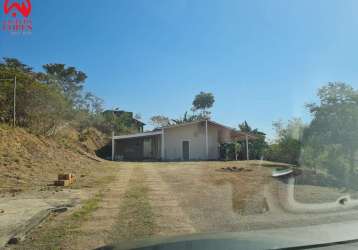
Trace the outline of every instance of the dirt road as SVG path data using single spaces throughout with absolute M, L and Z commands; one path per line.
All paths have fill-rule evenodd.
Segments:
M 118 163 L 118 170 L 113 181 L 101 189 L 100 194 L 93 205 L 88 209 L 81 208 L 80 220 L 74 219 L 73 215 L 62 215 L 48 223 L 42 224 L 42 229 L 36 230 L 21 244 L 11 248 L 23 249 L 24 246 L 33 247 L 33 242 L 38 242 L 42 247 L 47 245 L 40 241 L 53 237 L 51 233 L 55 228 L 59 239 L 53 247 L 61 247 L 61 249 L 90 249 L 112 243 L 116 241 L 142 239 L 147 237 L 160 236 L 181 235 L 198 233 L 243 231 L 257 229 L 319 224 L 345 220 L 358 219 L 358 211 L 343 212 L 332 214 L 293 214 L 283 210 L 279 203 L 278 186 L 283 184 L 277 182 L 270 177 L 271 169 L 256 162 L 196 162 L 194 163 Z M 333 199 L 342 195 L 336 189 L 319 187 L 322 196 L 329 197 Z M 316 189 L 304 187 L 299 195 L 301 197 L 312 195 L 319 196 Z M 223 171 L 223 167 L 234 166 L 244 169 L 239 173 Z M 59 234 L 58 228 L 65 224 L 67 225 Z M 46 238 L 41 234 L 47 234 Z

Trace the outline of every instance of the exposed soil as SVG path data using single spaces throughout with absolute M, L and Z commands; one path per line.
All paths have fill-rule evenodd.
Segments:
M 103 186 L 113 181 L 114 165 L 96 157 L 94 151 L 106 142 L 106 138 L 96 130 L 90 129 L 81 134 L 70 128 L 64 128 L 56 137 L 48 138 L 33 135 L 20 128 L 13 129 L 0 124 L 0 208 L 1 212 L 0 217 L 0 246 L 12 235 L 22 235 L 21 228 L 27 229 L 32 223 L 32 217 L 48 216 L 47 210 L 58 207 L 71 207 L 81 204 L 95 195 Z M 60 173 L 74 173 L 77 181 L 69 187 L 56 187 L 52 184 Z M 27 204 L 19 206 L 15 204 Z
M 103 198 L 97 210 L 92 213 L 88 219 L 76 230 L 78 234 L 77 238 L 71 246 L 71 249 L 91 249 L 95 246 L 101 246 L 113 242 L 112 234 L 120 213 L 121 202 L 129 184 L 133 169 L 131 168 L 122 168 L 116 171 L 115 180 L 103 190 Z
M 89 130 L 84 137 L 75 131 L 68 129 L 65 136 L 61 134 L 54 138 L 47 138 L 30 134 L 26 130 L 18 128 L 14 129 L 2 126 L 0 127 L 0 197 L 9 195 L 13 196 L 23 191 L 44 191 L 50 189 L 49 185 L 56 179 L 58 174 L 63 173 L 74 173 L 79 181 L 72 188 L 82 188 L 88 186 L 93 186 L 98 179 L 94 174 L 99 174 L 92 168 L 99 168 L 105 165 L 101 165 L 101 159 L 95 157 L 94 152 L 95 148 L 101 144 L 105 143 L 105 138 L 97 132 L 93 130 Z
M 353 211 L 331 214 L 291 214 L 283 210 L 280 205 L 279 188 L 286 184 L 278 180 L 271 178 L 271 167 L 276 165 L 267 162 L 251 161 L 249 162 L 198 162 L 176 163 L 115 163 L 112 182 L 103 183 L 98 186 L 102 195 L 100 199 L 96 200 L 97 205 L 79 220 L 73 220 L 69 212 L 49 219 L 48 223 L 44 223 L 41 228 L 33 231 L 26 241 L 17 246 L 18 249 L 35 241 L 37 245 L 48 246 L 49 242 L 45 240 L 54 237 L 59 239 L 57 247 L 63 249 L 92 249 L 109 243 L 153 237 L 199 233 L 244 231 L 258 229 L 318 224 L 346 220 L 358 219 L 358 211 Z M 328 187 L 300 185 L 296 188 L 297 199 L 302 202 L 317 201 L 325 201 L 342 195 L 337 189 Z M 223 168 L 240 169 L 240 171 L 223 171 Z

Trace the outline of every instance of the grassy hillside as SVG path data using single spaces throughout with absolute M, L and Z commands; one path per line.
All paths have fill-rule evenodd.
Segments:
M 63 129 L 56 137 L 50 138 L 46 138 L 42 136 L 37 136 L 29 133 L 25 130 L 20 128 L 12 128 L 2 125 L 0 127 L 0 193 L 5 193 L 10 192 L 14 193 L 30 189 L 38 190 L 46 186 L 56 179 L 57 174 L 70 172 L 75 174 L 79 178 L 84 178 L 91 174 L 91 168 L 97 168 L 102 165 L 101 160 L 95 156 L 94 152 L 99 148 L 105 145 L 108 140 L 100 133 L 93 129 L 89 129 L 81 134 L 72 129 Z

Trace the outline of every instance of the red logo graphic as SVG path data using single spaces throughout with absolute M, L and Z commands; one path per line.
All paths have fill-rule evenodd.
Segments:
M 5 19 L 1 20 L 2 24 L 2 30 L 6 32 L 10 32 L 12 34 L 31 34 L 32 30 L 32 20 L 30 15 L 32 10 L 31 0 L 4 0 L 4 11 L 7 16 Z M 7 14 L 12 14 L 10 15 Z
M 25 17 L 27 17 L 30 15 L 32 7 L 31 4 L 30 0 L 26 0 L 26 5 L 23 1 L 21 5 L 18 3 L 17 2 L 13 3 L 9 6 L 9 1 L 11 0 L 5 0 L 4 8 L 5 14 L 8 14 L 11 10 L 16 9 Z M 12 15 L 14 17 L 16 17 L 17 13 L 15 12 L 13 12 Z

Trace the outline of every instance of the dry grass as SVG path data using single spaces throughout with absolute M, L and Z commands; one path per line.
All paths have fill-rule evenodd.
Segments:
M 140 239 L 148 237 L 154 234 L 155 226 L 154 216 L 149 200 L 148 194 L 149 190 L 145 183 L 145 176 L 142 168 L 136 168 L 135 172 L 136 172 L 132 179 L 130 181 L 121 203 L 117 221 L 112 234 L 112 240 L 115 241 L 129 240 Z
M 262 213 L 266 207 L 264 201 L 263 192 L 263 186 L 269 182 L 270 175 L 271 171 L 262 167 L 257 165 L 256 162 L 246 163 L 248 162 L 234 162 L 230 163 L 230 167 L 234 167 L 243 168 L 244 170 L 238 173 L 232 172 L 223 172 L 220 165 L 213 170 L 209 170 L 205 176 L 204 174 L 202 180 L 208 183 L 220 186 L 221 185 L 230 185 L 232 189 L 232 201 L 233 211 L 240 214 L 249 214 Z
M 94 197 L 88 200 L 82 205 L 80 209 L 72 214 L 71 218 L 72 220 L 81 222 L 86 219 L 87 219 L 89 215 L 99 207 L 99 203 L 100 203 L 103 197 L 103 192 L 101 191 Z M 77 223 L 76 223 L 77 225 L 79 224 Z
M 32 135 L 23 129 L 17 128 L 15 129 L 2 126 L 0 128 L 0 194 L 5 194 L 11 192 L 15 189 L 18 191 L 37 190 L 45 187 L 54 181 L 59 173 L 74 173 L 79 181 L 74 187 L 93 186 L 92 182 L 99 179 L 92 174 L 98 174 L 102 175 L 101 171 L 95 171 L 100 168 L 105 168 L 108 164 L 100 164 L 96 161 L 79 152 L 88 152 L 95 143 L 100 143 L 99 137 L 95 135 L 94 142 L 87 137 L 83 145 L 79 143 L 76 133 L 72 131 L 75 135 L 66 137 L 48 138 Z
M 77 209 L 71 213 L 66 213 L 57 215 L 52 215 L 39 227 L 32 231 L 28 238 L 23 242 L 16 246 L 12 246 L 10 249 L 87 249 L 88 245 L 96 246 L 97 242 L 93 241 L 89 243 L 82 241 L 88 237 L 88 228 L 82 226 L 94 218 L 93 215 L 103 209 L 103 199 L 108 199 L 105 192 L 108 192 L 108 187 L 114 186 L 107 182 L 101 182 L 103 188 L 94 197 L 87 200 Z M 120 201 L 120 205 L 115 219 L 115 224 L 111 231 L 110 235 L 106 236 L 103 232 L 99 233 L 104 237 L 108 237 L 111 242 L 146 238 L 154 234 L 155 226 L 154 216 L 148 195 L 149 190 L 145 183 L 145 175 L 142 168 L 135 168 L 134 173 Z M 101 228 L 108 226 L 106 225 L 101 225 L 101 220 L 94 223 Z M 111 203 L 119 201 L 115 198 Z M 103 223 L 108 223 L 108 221 L 103 221 Z
M 49 249 L 53 250 L 60 249 L 71 249 L 71 243 L 79 234 L 78 228 L 80 227 L 82 223 L 90 218 L 91 213 L 98 209 L 98 208 L 103 196 L 103 192 L 99 192 L 92 198 L 85 201 L 81 207 L 80 207 L 71 214 L 61 214 L 59 215 L 53 214 L 43 222 L 41 226 L 32 231 L 30 236 L 23 242 L 17 245 L 10 248 L 16 250 L 25 249 Z
M 229 199 L 231 205 L 230 209 L 234 212 L 242 215 L 262 213 L 266 209 L 266 205 L 264 201 L 263 190 L 264 185 L 270 181 L 271 169 L 266 166 L 273 167 L 269 162 L 252 161 L 246 162 L 204 162 L 182 163 L 170 163 L 166 170 L 161 169 L 161 173 L 165 181 L 177 192 L 183 192 L 182 196 L 187 198 L 184 205 L 191 209 L 199 206 L 203 212 L 212 206 L 210 204 L 214 195 L 221 195 L 221 199 L 227 203 Z M 243 168 L 244 170 L 240 172 L 225 172 L 221 168 L 232 167 Z M 265 167 L 261 166 L 265 163 Z

